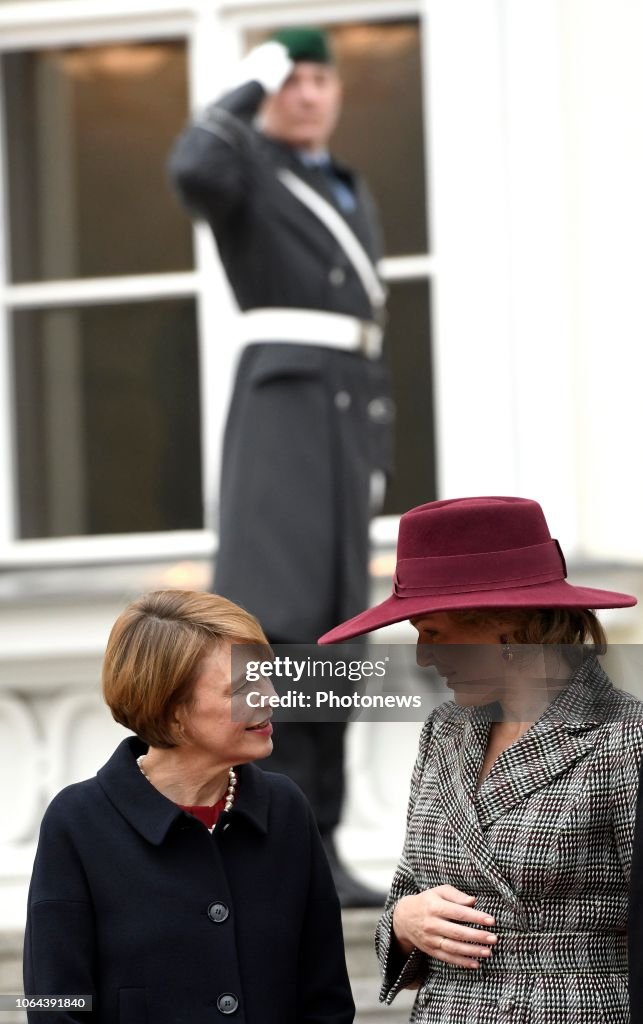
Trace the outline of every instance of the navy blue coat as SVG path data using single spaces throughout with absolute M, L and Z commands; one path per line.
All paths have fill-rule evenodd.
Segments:
M 102 1024 L 208 1024 L 229 1020 L 245 1024 L 350 1024 L 354 1018 L 354 1006 L 346 970 L 339 904 L 313 817 L 301 791 L 285 776 L 262 772 L 252 764 L 238 767 L 238 796 L 231 811 L 222 814 L 213 833 L 157 791 L 141 774 L 134 759 L 148 748 L 132 736 L 124 740 L 95 778 L 67 787 L 52 801 L 43 820 L 29 896 L 24 958 L 26 994 L 92 994 L 94 1013 L 39 1012 L 29 1015 L 37 1024 L 98 1021 Z

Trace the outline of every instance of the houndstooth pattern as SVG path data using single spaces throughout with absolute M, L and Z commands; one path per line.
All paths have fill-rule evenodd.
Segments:
M 501 754 L 479 789 L 475 790 L 491 726 L 488 709 L 463 709 L 452 703 L 442 704 L 425 722 L 412 778 L 404 848 L 376 935 L 376 947 L 384 978 L 380 998 L 390 1004 L 401 987 L 421 983 L 410 1021 L 424 1024 L 628 1024 L 626 943 L 627 897 L 640 762 L 643 757 L 643 703 L 615 689 L 594 656 L 590 656 L 536 724 Z M 416 949 L 405 962 L 391 943 L 393 909 L 398 899 L 446 883 L 476 897 L 476 908 L 495 916 L 498 944 L 477 971 L 452 967 Z

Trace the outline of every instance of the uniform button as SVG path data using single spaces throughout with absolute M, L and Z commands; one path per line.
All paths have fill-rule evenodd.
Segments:
M 336 407 L 340 410 L 347 410 L 350 406 L 352 401 L 350 393 L 344 390 L 342 390 L 335 393 L 334 400 Z
M 229 908 L 224 903 L 218 902 L 213 902 L 208 908 L 207 912 L 210 920 L 216 923 L 222 923 L 229 917 Z
M 346 274 L 343 268 L 339 267 L 333 267 L 329 273 L 329 282 L 335 287 L 340 287 L 346 282 Z
M 227 1015 L 234 1013 L 238 1009 L 239 1001 L 235 994 L 225 993 L 218 997 L 217 1006 L 220 1012 Z
M 370 400 L 367 407 L 369 417 L 373 422 L 383 424 L 388 424 L 393 422 L 395 418 L 395 406 L 393 400 L 387 397 L 382 396 Z

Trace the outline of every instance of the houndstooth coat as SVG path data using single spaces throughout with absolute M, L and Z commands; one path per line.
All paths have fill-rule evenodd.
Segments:
M 412 779 L 404 849 L 376 935 L 376 946 L 384 978 L 380 999 L 390 1003 L 401 988 L 420 984 L 410 1021 L 427 1024 L 628 1024 L 626 939 L 627 895 L 640 761 L 643 757 L 643 703 L 615 689 L 594 656 L 586 661 L 534 726 L 501 754 L 477 791 L 476 786 L 488 739 L 491 717 L 489 708 L 463 709 L 452 703 L 442 704 L 425 722 Z M 477 971 L 450 966 L 416 949 L 406 960 L 392 941 L 392 914 L 399 898 L 447 883 L 477 898 L 475 908 L 495 916 L 498 944 Z

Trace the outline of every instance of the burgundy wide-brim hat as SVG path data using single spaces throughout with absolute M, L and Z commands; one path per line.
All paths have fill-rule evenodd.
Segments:
M 397 562 L 392 594 L 386 600 L 334 628 L 319 639 L 320 644 L 337 643 L 396 622 L 433 612 L 483 608 L 526 608 L 563 607 L 592 609 L 626 607 L 637 604 L 635 596 L 605 590 L 574 586 L 566 582 L 566 565 L 560 545 L 551 536 L 541 507 L 535 500 L 495 496 L 436 501 L 412 509 L 401 517 L 397 548 Z

